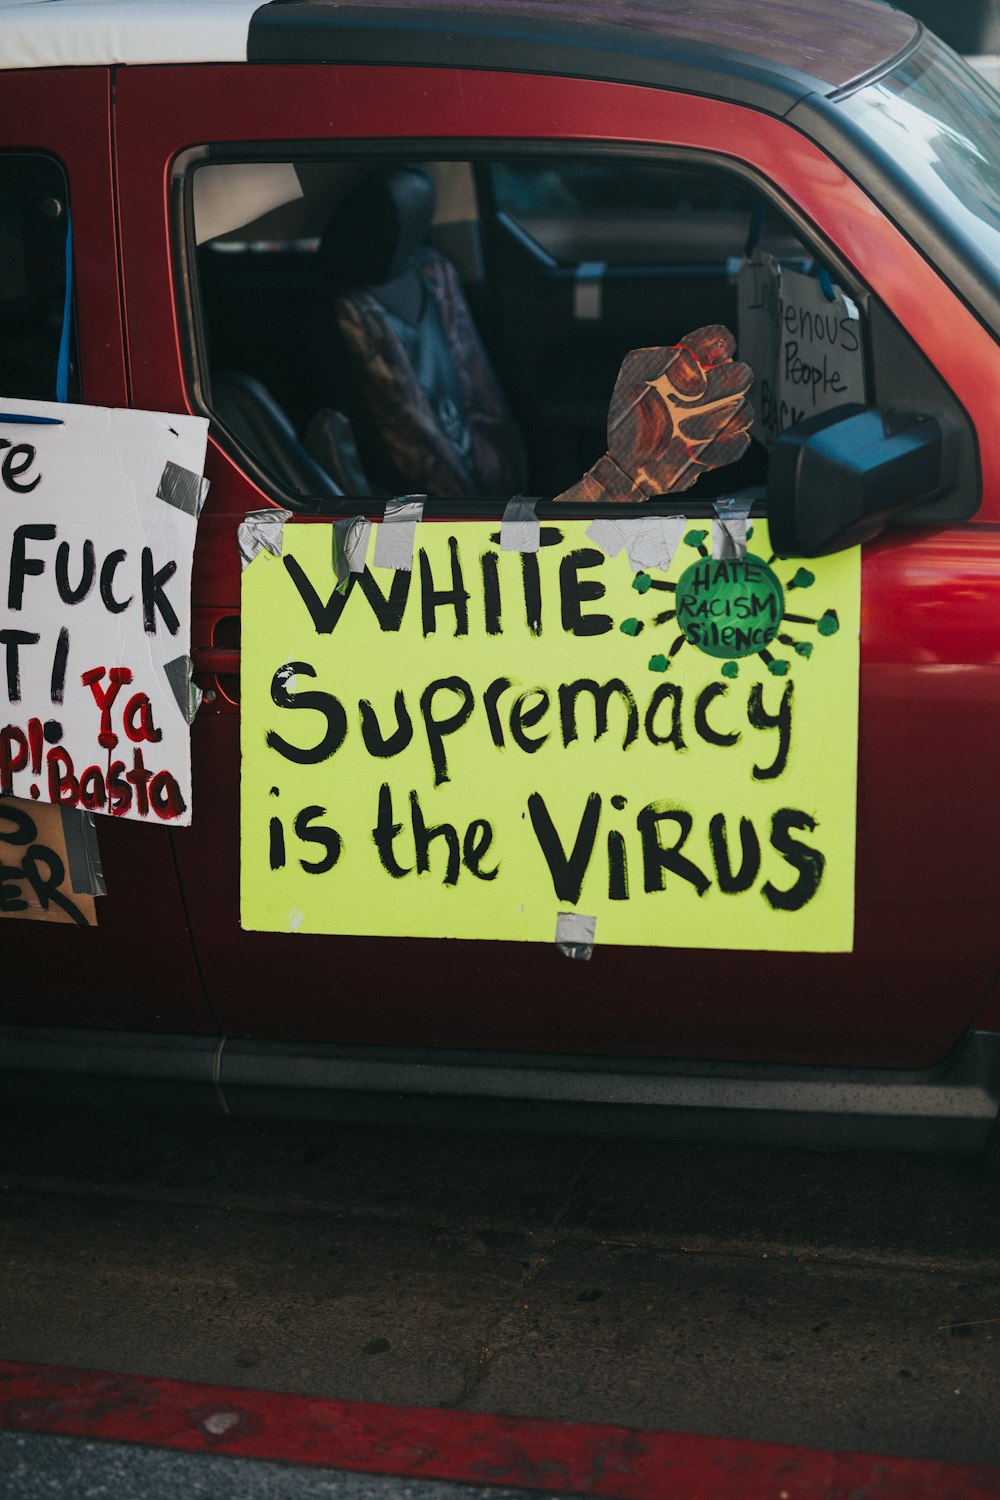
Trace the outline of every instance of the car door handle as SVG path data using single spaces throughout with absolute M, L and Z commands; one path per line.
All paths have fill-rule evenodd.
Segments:
M 238 649 L 217 647 L 195 647 L 192 651 L 193 669 L 195 673 L 216 674 L 239 674 L 241 666 L 241 654 Z

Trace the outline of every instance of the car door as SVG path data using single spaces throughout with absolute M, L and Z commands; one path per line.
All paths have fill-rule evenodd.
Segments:
M 1000 936 L 995 919 L 1000 873 L 979 855 L 1000 838 L 1000 818 L 987 749 L 1000 727 L 1000 626 L 993 603 L 1000 564 L 1000 453 L 990 441 L 990 392 L 996 385 L 996 343 L 874 202 L 813 144 L 781 121 L 733 104 L 640 87 L 569 78 L 370 67 L 250 65 L 123 70 L 118 83 L 118 166 L 133 399 L 140 406 L 197 410 L 209 401 L 187 297 L 192 248 L 183 244 L 184 175 L 200 160 L 294 158 L 298 146 L 331 161 L 379 156 L 517 159 L 519 149 L 564 148 L 576 161 L 600 151 L 662 154 L 737 174 L 784 211 L 858 295 L 868 295 L 869 358 L 880 393 L 936 391 L 964 428 L 965 513 L 892 530 L 865 547 L 863 556 L 856 924 L 853 952 L 835 955 L 597 946 L 591 963 L 569 965 L 553 945 L 351 936 L 303 937 L 240 931 L 238 898 L 238 626 L 240 569 L 234 533 L 243 514 L 277 502 L 282 494 L 215 429 L 208 470 L 213 487 L 201 524 L 195 575 L 195 662 L 210 695 L 194 726 L 195 825 L 173 836 L 208 993 L 226 1029 L 237 1034 L 360 1043 L 921 1066 L 940 1060 L 973 1022 L 1000 969 Z M 267 318 L 266 305 L 250 300 L 244 318 Z
M 85 930 L 74 923 L 7 919 L 3 931 L 4 973 L 0 1018 L 5 1023 L 114 1027 L 156 1031 L 211 1032 L 215 1025 L 204 1000 L 168 835 L 163 831 L 98 816 L 95 836 L 108 894 L 96 901 L 97 925 Z M 32 169 L 21 197 L 7 195 L 4 243 L 5 268 L 15 267 L 29 286 L 35 273 L 30 246 L 17 244 L 18 224 L 36 212 L 51 229 L 53 262 L 64 285 L 66 231 L 71 218 L 73 358 L 69 378 L 70 399 L 117 407 L 129 405 L 116 246 L 116 221 L 110 141 L 110 74 L 105 68 L 66 70 L 27 70 L 3 75 L 4 107 L 0 132 L 5 188 L 14 189 L 20 164 Z M 54 400 L 58 392 L 44 383 L 56 366 L 48 349 L 40 361 L 27 357 L 27 346 L 42 335 L 27 313 L 4 300 L 3 394 L 15 412 L 17 396 Z M 43 384 L 29 389 L 30 370 L 41 368 Z M 58 343 L 59 318 L 46 329 Z

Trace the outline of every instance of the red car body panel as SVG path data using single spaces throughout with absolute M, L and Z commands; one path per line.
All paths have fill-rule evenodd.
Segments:
M 123 821 L 102 818 L 98 837 L 104 871 L 113 899 L 101 902 L 100 925 L 85 931 L 69 926 L 10 920 L 3 925 L 3 1020 L 12 1023 L 107 1027 L 205 1033 L 216 1030 L 197 968 L 169 837 Z M 76 317 L 84 396 L 93 405 L 129 405 L 116 246 L 117 220 L 111 150 L 110 73 L 105 69 L 66 70 L 5 74 L 0 111 L 2 140 L 53 154 L 63 162 L 69 180 L 73 228 Z
M 772 181 L 860 274 L 939 370 L 976 426 L 982 471 L 983 505 L 972 522 L 895 531 L 864 550 L 857 935 L 854 954 L 841 956 L 598 949 L 590 965 L 569 965 L 556 951 L 511 944 L 293 937 L 240 932 L 238 920 L 238 714 L 223 692 L 202 709 L 194 728 L 195 827 L 172 834 L 207 994 L 225 1032 L 236 1034 L 352 1042 L 917 1066 L 939 1060 L 974 1021 L 1000 972 L 1000 870 L 974 853 L 1000 844 L 1000 805 L 986 746 L 1000 733 L 1000 615 L 994 604 L 1000 573 L 1000 446 L 995 429 L 997 344 L 875 203 L 812 143 L 782 122 L 735 105 L 630 86 L 565 78 L 405 68 L 223 65 L 124 69 L 117 77 L 116 156 L 132 400 L 139 407 L 192 410 L 184 369 L 168 210 L 174 161 L 186 148 L 208 142 L 391 139 L 612 141 L 704 151 L 741 162 Z M 239 610 L 235 522 L 268 498 L 213 444 L 207 470 L 213 486 L 201 525 L 194 595 L 194 642 L 204 687 L 218 686 L 211 669 L 232 670 L 233 657 L 210 657 L 215 629 Z M 145 831 L 144 851 L 168 837 Z

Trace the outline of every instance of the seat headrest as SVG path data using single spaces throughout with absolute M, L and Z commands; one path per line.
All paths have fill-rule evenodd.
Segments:
M 346 195 L 334 211 L 323 235 L 320 253 L 324 275 L 338 288 L 346 291 L 368 286 L 381 286 L 402 275 L 415 251 L 422 245 L 434 217 L 435 195 L 432 180 L 424 169 L 415 165 L 395 165 L 381 169 Z

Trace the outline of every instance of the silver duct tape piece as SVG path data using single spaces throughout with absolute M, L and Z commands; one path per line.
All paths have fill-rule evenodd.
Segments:
M 99 850 L 95 815 L 90 812 L 63 806 L 61 810 L 61 823 L 67 855 L 71 888 L 76 894 L 96 896 L 106 894 L 106 887 Z
M 169 504 L 196 518 L 200 516 L 209 488 L 209 480 L 168 460 L 164 468 L 157 491 L 157 497 Z
M 610 557 L 615 557 L 626 546 L 627 538 L 625 523 L 609 519 L 598 519 L 591 523 L 586 532 L 587 537 Z
M 511 499 L 506 507 L 501 521 L 500 538 L 500 550 L 522 553 L 537 553 L 540 547 L 540 524 L 535 513 L 536 501 L 517 496 Z
M 688 524 L 685 516 L 612 520 L 603 518 L 592 523 L 585 534 L 612 558 L 624 549 L 634 572 L 656 569 L 667 573 Z
M 630 563 L 634 572 L 644 571 L 654 568 L 664 572 L 668 571 L 687 526 L 686 518 L 681 516 L 663 518 L 649 517 L 635 522 L 637 532 L 627 548 Z
M 578 265 L 574 281 L 573 306 L 573 315 L 576 320 L 595 321 L 600 320 L 602 313 L 602 284 L 606 269 L 606 261 L 588 261 Z
M 242 570 L 246 568 L 262 550 L 276 557 L 282 556 L 284 524 L 291 519 L 292 513 L 284 509 L 269 508 L 248 513 L 238 527 L 237 538 Z
M 592 957 L 595 943 L 596 917 L 573 913 L 559 912 L 557 919 L 555 942 L 560 952 L 571 959 L 587 961 Z
M 752 504 L 750 499 L 733 497 L 717 500 L 714 505 L 716 517 L 712 527 L 712 557 L 717 560 L 737 560 L 745 557 L 747 546 L 748 518 Z
M 738 560 L 745 557 L 747 544 L 747 525 L 745 521 L 716 521 L 712 525 L 712 554 L 714 560 Z
M 188 724 L 192 724 L 203 697 L 201 690 L 195 686 L 192 680 L 192 661 L 189 655 L 181 655 L 164 664 L 163 669 L 182 715 Z
M 373 559 L 374 566 L 411 572 L 416 526 L 422 519 L 425 496 L 406 496 L 386 504 L 384 520 L 377 526 Z
M 341 593 L 345 590 L 351 573 L 360 573 L 364 571 L 371 526 L 363 515 L 335 522 L 333 530 L 333 564 L 337 579 L 337 588 Z

